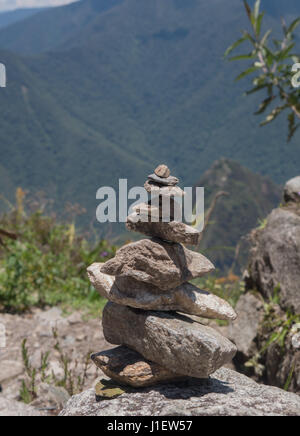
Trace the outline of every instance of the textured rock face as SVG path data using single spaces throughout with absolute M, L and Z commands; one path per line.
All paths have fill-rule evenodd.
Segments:
M 245 370 L 244 366 L 245 362 L 256 356 L 260 353 L 259 365 L 260 365 L 259 371 L 255 373 L 255 378 L 266 383 L 283 388 L 289 379 L 289 390 L 296 393 L 300 393 L 300 342 L 297 337 L 300 337 L 300 324 L 294 324 L 285 337 L 284 346 L 284 354 L 282 345 L 278 340 L 270 343 L 270 339 L 274 333 L 278 333 L 278 326 L 273 330 L 268 325 L 273 325 L 277 326 L 284 321 L 286 321 L 286 315 L 277 304 L 272 306 L 271 316 L 272 324 L 270 324 L 270 319 L 265 319 L 266 313 L 264 310 L 264 305 L 259 297 L 250 293 L 246 293 L 240 299 L 235 309 L 238 315 L 237 320 L 228 326 L 228 337 L 237 345 L 238 351 L 233 362 L 238 370 Z
M 28 406 L 23 403 L 12 400 L 7 399 L 1 395 L 0 396 L 0 417 L 10 416 L 21 416 L 19 417 L 26 416 L 43 416 L 42 413 L 41 413 L 32 407 Z
M 291 202 L 289 201 L 296 202 L 300 202 L 300 176 L 298 176 L 288 181 L 285 186 L 284 191 L 284 198 L 286 202 Z
M 155 195 L 178 197 L 182 197 L 186 194 L 185 193 L 180 187 L 176 186 L 163 186 L 163 187 L 159 184 L 152 181 L 146 181 L 144 185 L 144 187 L 148 193 Z
M 296 314 L 300 314 L 300 290 L 299 286 L 300 280 L 300 214 L 295 211 L 284 208 L 274 209 L 267 219 L 267 224 L 265 228 L 256 232 L 253 236 L 253 247 L 251 251 L 249 268 L 250 276 L 247 282 L 248 289 L 257 289 L 265 298 L 270 299 L 274 293 L 274 289 L 279 288 L 280 304 L 284 309 L 291 308 Z
M 197 245 L 199 241 L 200 235 L 201 233 L 195 229 L 181 222 L 174 221 L 168 222 L 147 222 L 137 221 L 138 214 L 133 214 L 128 216 L 126 226 L 128 230 L 144 234 L 144 235 L 156 237 L 165 240 L 178 243 L 182 243 L 190 245 Z
M 119 383 L 135 387 L 142 387 L 155 385 L 155 384 L 168 381 L 173 381 L 182 377 L 175 374 L 155 363 L 145 359 L 138 353 L 124 346 L 120 346 L 120 347 L 94 354 L 91 357 L 95 364 L 109 377 L 113 380 Z
M 170 171 L 168 167 L 166 165 L 162 164 L 156 168 L 154 172 L 155 172 L 156 176 L 157 176 L 161 178 L 168 178 L 170 175 Z
M 155 174 L 152 174 L 148 176 L 148 179 L 158 184 L 166 186 L 174 186 L 179 182 L 178 178 L 177 178 L 173 176 L 169 176 L 168 178 L 164 178 L 160 177 Z
M 159 312 L 147 312 L 118 305 L 114 303 L 108 303 L 104 309 L 102 322 L 104 335 L 107 341 L 116 345 L 125 345 L 141 353 L 144 357 L 161 365 L 178 374 L 201 378 L 207 377 L 225 364 L 231 361 L 236 352 L 236 347 L 227 339 L 211 328 L 202 325 L 184 316 Z
M 91 389 L 71 398 L 66 407 L 62 412 L 60 416 L 232 416 L 300 416 L 300 397 L 277 388 L 261 385 L 256 383 L 247 377 L 229 369 L 222 368 L 212 375 L 210 379 L 204 380 L 191 379 L 185 382 L 166 384 L 152 388 L 146 388 L 124 394 L 115 399 L 95 402 L 95 391 Z
M 255 341 L 259 328 L 264 316 L 263 303 L 259 298 L 249 293 L 248 294 L 241 296 L 237 304 L 236 309 L 238 316 L 237 320 L 229 325 L 229 337 L 236 345 L 239 353 L 242 353 L 246 359 L 253 355 L 257 352 Z
M 96 263 L 88 267 L 88 275 L 92 284 L 104 298 L 116 303 L 126 306 L 148 310 L 177 311 L 208 318 L 227 320 L 234 320 L 236 316 L 235 312 L 229 304 L 224 300 L 214 295 L 200 289 L 189 283 L 185 283 L 176 288 L 169 291 L 161 293 L 160 290 L 142 283 L 133 280 L 128 288 L 123 291 L 120 290 L 119 283 L 122 283 L 122 279 L 115 279 L 115 277 L 104 274 L 100 271 L 102 264 Z
M 151 284 L 163 290 L 168 290 L 176 287 L 185 282 L 197 277 L 199 277 L 214 270 L 214 267 L 211 262 L 199 253 L 190 251 L 180 244 L 173 244 L 157 240 L 142 240 L 127 245 L 118 250 L 115 257 L 104 264 L 100 271 L 106 274 L 123 277 L 128 277 Z

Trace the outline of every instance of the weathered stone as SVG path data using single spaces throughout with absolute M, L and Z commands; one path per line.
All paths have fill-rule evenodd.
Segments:
M 103 274 L 100 270 L 102 264 L 95 263 L 88 268 L 88 275 L 92 284 L 104 298 L 121 305 L 147 310 L 176 311 L 207 318 L 226 320 L 234 320 L 236 316 L 235 312 L 230 305 L 224 300 L 214 295 L 200 289 L 189 283 L 185 283 L 174 289 L 162 292 L 157 288 L 132 280 L 127 288 L 122 281 L 122 279 L 116 279 L 112 276 Z M 121 285 L 122 291 L 119 289 Z
M 108 261 L 102 266 L 101 271 L 106 274 L 117 276 L 134 278 L 139 281 L 146 282 L 158 287 L 163 290 L 168 290 L 176 287 L 185 282 L 197 277 L 199 277 L 214 270 L 213 264 L 205 257 L 199 253 L 191 251 L 180 244 L 164 242 L 158 239 L 143 240 L 126 245 L 117 251 L 116 256 L 112 259 Z
M 96 366 L 100 368 L 103 372 L 105 374 L 113 380 L 119 383 L 135 387 L 142 387 L 155 385 L 162 382 L 178 380 L 184 378 L 173 373 L 154 362 L 145 359 L 138 353 L 124 346 L 120 346 L 120 347 L 94 354 L 91 357 Z
M 235 309 L 238 316 L 237 320 L 230 324 L 229 329 L 229 337 L 236 345 L 239 353 L 244 355 L 245 360 L 256 353 L 258 351 L 256 347 L 255 339 L 257 335 L 259 327 L 264 317 L 264 306 L 262 301 L 257 297 L 250 293 L 241 296 Z
M 296 202 L 300 202 L 300 176 L 298 176 L 288 181 L 285 186 L 284 191 L 284 200 L 287 202 L 291 202 L 289 201 Z
M 267 223 L 265 227 L 252 233 L 252 246 L 249 265 L 249 277 L 246 281 L 247 289 L 255 289 L 262 294 L 265 299 L 271 299 L 277 293 L 280 300 L 280 306 L 284 309 L 291 308 L 296 314 L 300 314 L 300 294 L 299 290 L 300 276 L 300 211 L 294 210 L 287 208 L 279 208 L 272 211 L 267 219 Z
M 178 197 L 182 197 L 186 194 L 185 193 L 180 187 L 176 186 L 161 186 L 161 185 L 149 180 L 147 180 L 144 185 L 144 187 L 148 193 L 150 193 L 153 195 L 167 196 Z
M 166 165 L 162 164 L 155 169 L 154 173 L 159 177 L 164 178 L 168 178 L 170 175 L 170 171 L 168 167 Z
M 223 365 L 231 361 L 235 354 L 236 348 L 231 342 L 213 329 L 182 315 L 159 312 L 144 311 L 123 306 L 113 303 L 109 303 L 104 307 L 102 322 L 104 335 L 107 341 L 115 345 L 125 345 L 142 354 L 144 358 L 153 361 L 175 373 L 200 378 L 207 377 Z
M 176 221 L 182 221 L 182 206 L 171 197 L 159 197 L 155 199 L 151 205 L 151 200 L 147 203 L 141 203 L 133 207 L 133 211 L 140 216 L 140 219 L 145 222 L 152 221 L 161 221 L 164 219 L 168 219 L 168 221 L 173 221 L 176 216 Z M 163 207 L 162 203 L 162 199 L 167 202 Z
M 152 174 L 148 176 L 148 178 L 149 180 L 154 182 L 160 185 L 170 186 L 174 186 L 179 183 L 179 179 L 173 176 L 170 176 L 167 178 L 158 177 L 156 174 Z
M 133 213 L 127 217 L 127 221 L 126 226 L 128 230 L 144 234 L 144 235 L 156 237 L 161 239 L 166 240 L 173 242 L 182 243 L 190 245 L 198 245 L 201 233 L 197 230 L 192 227 L 185 224 L 181 222 L 174 221 L 166 222 L 142 222 L 137 214 Z
M 300 397 L 280 389 L 256 383 L 248 377 L 223 367 L 207 380 L 191 379 L 181 382 L 165 384 L 151 388 L 143 388 L 125 393 L 114 400 L 95 402 L 95 389 L 91 389 L 71 398 L 65 409 L 61 412 L 61 416 L 186 416 L 300 416 Z

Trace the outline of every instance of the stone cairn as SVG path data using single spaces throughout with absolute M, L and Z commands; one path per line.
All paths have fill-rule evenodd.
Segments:
M 200 234 L 197 230 L 181 222 L 172 220 L 176 206 L 176 198 L 185 194 L 177 185 L 178 178 L 171 176 L 167 166 L 161 164 L 149 178 L 144 185 L 147 192 L 155 195 L 158 201 L 143 203 L 135 207 L 134 213 L 127 217 L 127 228 L 151 237 L 124 246 L 118 250 L 115 257 L 105 263 L 95 263 L 88 268 L 89 279 L 98 292 L 109 301 L 104 309 L 102 322 L 105 339 L 118 347 L 92 355 L 93 362 L 113 381 L 125 386 L 142 387 L 183 379 L 187 377 L 206 378 L 222 366 L 231 361 L 237 351 L 235 345 L 212 328 L 202 324 L 200 319 L 196 321 L 195 317 L 225 320 L 233 320 L 237 317 L 231 306 L 224 300 L 193 285 L 188 281 L 215 270 L 213 264 L 200 253 L 188 250 L 183 244 L 197 245 Z M 171 205 L 171 221 L 163 222 L 162 197 L 168 197 Z M 152 221 L 153 216 L 158 217 L 157 222 Z

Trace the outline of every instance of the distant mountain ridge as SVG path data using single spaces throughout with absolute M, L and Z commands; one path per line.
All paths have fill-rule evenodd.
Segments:
M 212 215 L 208 226 L 204 233 L 200 251 L 204 251 L 221 271 L 226 271 L 233 266 L 235 272 L 242 273 L 248 259 L 248 245 L 246 237 L 249 232 L 260 225 L 273 208 L 279 206 L 282 196 L 282 188 L 274 183 L 268 178 L 254 173 L 232 160 L 223 158 L 217 161 L 205 172 L 196 185 L 205 187 L 205 206 L 207 211 L 215 195 L 221 191 L 226 192 L 228 196 L 221 197 L 218 201 Z M 239 243 L 240 250 L 236 251 Z
M 1 162 L 0 169 L 1 193 L 10 196 L 15 187 L 21 186 L 25 189 L 47 191 L 61 210 L 66 202 L 76 202 L 87 208 L 87 221 L 94 219 L 97 203 L 95 196 L 99 186 L 117 186 L 119 178 L 128 178 L 128 186 L 142 185 L 147 174 L 159 163 L 165 162 L 180 179 L 182 186 L 190 186 L 220 156 L 232 158 L 253 170 L 270 175 L 279 183 L 298 174 L 300 161 L 297 138 L 286 147 L 286 121 L 263 129 L 257 127 L 259 120 L 251 115 L 257 107 L 258 100 L 255 96 L 246 99 L 242 97 L 246 85 L 233 83 L 239 67 L 223 60 L 224 51 L 237 37 L 247 22 L 240 0 L 163 0 L 86 0 L 81 2 L 43 12 L 0 32 L 0 47 L 7 47 L 0 52 L 0 61 L 7 65 L 8 87 L 1 90 L 0 145 Z M 30 51 L 35 55 L 17 55 L 7 50 L 23 43 L 23 52 Z M 267 16 L 268 23 L 278 29 L 278 22 Z
M 0 29 L 3 28 L 7 27 L 17 22 L 22 21 L 27 18 L 41 11 L 43 9 L 39 8 L 34 8 L 30 9 L 19 9 L 11 11 L 4 12 L 0 12 Z

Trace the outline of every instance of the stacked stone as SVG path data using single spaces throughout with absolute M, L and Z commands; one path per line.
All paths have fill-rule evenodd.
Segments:
M 233 320 L 237 317 L 231 306 L 224 300 L 193 285 L 189 281 L 214 270 L 212 263 L 200 253 L 189 250 L 183 244 L 197 244 L 200 233 L 193 228 L 173 219 L 176 211 L 176 197 L 185 195 L 177 185 L 178 179 L 170 175 L 169 169 L 164 165 L 160 165 L 145 183 L 145 189 L 152 194 L 151 200 L 136 207 L 133 213 L 127 219 L 127 228 L 152 237 L 128 244 L 118 250 L 115 257 L 103 264 L 95 263 L 88 268 L 88 274 L 91 282 L 103 297 L 109 300 L 104 309 L 102 322 L 105 339 L 110 343 L 119 346 L 110 350 L 94 354 L 91 359 L 110 378 L 122 384 L 137 387 L 148 386 L 162 382 L 177 380 L 187 377 L 206 378 L 222 366 L 231 361 L 236 352 L 236 347 L 229 340 L 213 329 L 186 315 L 223 320 Z M 171 200 L 171 220 L 166 222 L 162 205 L 166 196 Z M 145 215 L 152 218 L 157 217 L 156 223 L 145 219 Z M 158 197 L 153 205 L 153 193 Z

